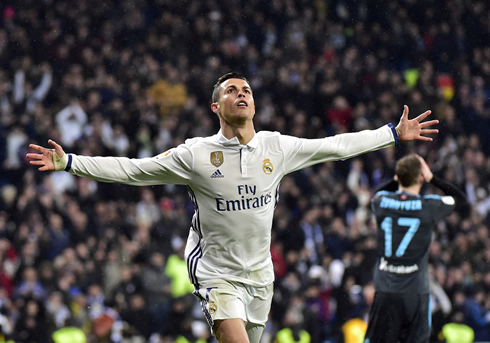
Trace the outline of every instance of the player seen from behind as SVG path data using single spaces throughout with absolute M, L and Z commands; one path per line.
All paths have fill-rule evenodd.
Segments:
M 430 334 L 429 281 L 428 265 L 430 245 L 434 228 L 438 220 L 454 211 L 465 217 L 470 213 L 470 206 L 464 193 L 455 186 L 433 174 L 424 159 L 417 155 L 411 154 L 399 160 L 396 165 L 394 180 L 382 185 L 372 199 L 371 206 L 378 225 L 377 240 L 378 260 L 374 275 L 376 293 L 370 313 L 365 343 L 428 343 Z M 425 181 L 442 190 L 446 195 L 419 195 Z

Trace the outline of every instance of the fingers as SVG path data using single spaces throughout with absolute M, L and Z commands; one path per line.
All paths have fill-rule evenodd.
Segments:
M 428 169 L 428 166 L 425 160 L 420 155 L 416 154 L 415 155 L 416 157 L 420 162 L 422 166 L 423 167 L 427 167 Z
M 402 119 L 406 119 L 408 120 L 409 109 L 407 105 L 404 105 L 404 109 L 402 115 Z
M 30 144 L 29 147 L 34 150 L 40 153 L 43 153 L 46 149 L 47 151 L 47 149 L 41 146 L 34 144 Z
M 430 126 L 432 126 L 437 124 L 440 122 L 437 120 L 430 120 L 432 121 L 428 121 L 420 123 L 420 127 L 423 128 Z
M 49 145 L 51 145 L 54 149 L 58 155 L 58 156 L 62 157 L 64 153 L 62 147 L 54 141 L 50 139 L 51 140 L 48 140 Z
M 28 162 L 32 165 L 42 166 L 37 169 L 40 171 L 45 171 L 49 169 L 45 166 L 45 165 L 44 161 L 40 160 L 33 160 Z M 26 154 L 29 155 L 38 155 L 36 154 Z M 41 157 L 43 156 L 41 155 L 40 155 Z M 34 158 L 32 157 L 31 157 L 29 158 Z
M 425 119 L 425 118 L 431 114 L 431 110 L 429 110 L 421 114 L 417 117 L 414 119 L 417 120 L 419 122 L 420 122 Z
M 423 131 L 422 129 L 420 133 L 425 135 L 426 134 L 436 134 L 440 131 L 437 129 L 424 129 Z
M 37 165 L 44 166 L 44 162 L 40 160 L 36 160 L 32 161 L 30 161 L 28 162 L 32 165 Z
M 50 139 L 48 140 L 48 144 L 52 146 L 54 148 L 59 147 L 59 145 L 54 141 Z
M 43 158 L 43 154 L 28 153 L 27 155 L 26 153 L 26 157 L 30 159 L 41 160 Z
M 426 141 L 432 141 L 433 139 L 429 137 L 427 137 L 422 135 L 435 134 L 439 132 L 439 130 L 437 129 L 424 129 L 426 130 L 421 130 L 419 136 L 418 134 L 417 140 Z
M 30 144 L 29 147 L 38 153 L 27 153 L 26 157 L 32 160 L 28 162 L 32 165 L 39 166 L 38 171 L 49 171 L 54 170 L 52 165 L 53 155 L 53 149 L 45 148 L 41 146 L 34 144 Z M 52 140 L 48 140 L 49 145 L 54 148 L 54 150 L 61 158 L 64 154 L 62 147 Z

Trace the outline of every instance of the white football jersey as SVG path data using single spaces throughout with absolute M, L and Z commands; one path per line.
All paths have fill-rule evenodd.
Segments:
M 240 282 L 254 286 L 265 286 L 271 284 L 274 278 L 270 249 L 273 212 L 278 198 L 278 190 L 281 179 L 288 173 L 325 161 L 343 160 L 363 153 L 394 145 L 397 138 L 393 125 L 387 125 L 378 129 L 338 135 L 321 139 L 303 139 L 264 131 L 256 133 L 248 144 L 241 145 L 236 137 L 228 141 L 220 132 L 210 137 L 188 139 L 185 143 L 152 158 L 134 159 L 119 157 L 89 157 L 70 155 L 67 169 L 73 174 L 107 182 L 118 182 L 133 185 L 183 184 L 187 186 L 195 211 L 186 247 L 186 259 L 190 281 L 198 288 L 202 281 L 222 279 Z

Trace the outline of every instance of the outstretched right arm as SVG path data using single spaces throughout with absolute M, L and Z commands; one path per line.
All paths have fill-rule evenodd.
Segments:
M 190 151 L 184 146 L 172 149 L 163 154 L 151 158 L 133 159 L 122 157 L 97 157 L 79 156 L 72 154 L 66 154 L 60 146 L 50 139 L 49 143 L 54 149 L 48 149 L 31 143 L 30 148 L 38 153 L 30 153 L 25 156 L 31 159 L 30 164 L 40 166 L 39 171 L 60 171 L 65 170 L 75 175 L 89 178 L 104 182 L 117 182 L 126 184 L 143 186 L 147 185 L 166 184 L 188 184 L 192 171 L 192 160 Z

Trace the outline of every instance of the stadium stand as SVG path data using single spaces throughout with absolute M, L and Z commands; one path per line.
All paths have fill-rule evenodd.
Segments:
M 395 160 L 413 151 L 423 156 L 436 174 L 464 189 L 472 205 L 472 216 L 462 221 L 456 214 L 438 222 L 430 252 L 431 273 L 440 299 L 449 299 L 451 306 L 434 306 L 432 342 L 438 342 L 446 323 L 466 324 L 474 331 L 476 340 L 490 341 L 490 45 L 490 4 L 485 1 L 441 1 L 267 0 L 232 1 L 111 0 L 19 0 L 0 3 L 0 334 L 15 342 L 49 342 L 54 333 L 65 327 L 79 327 L 88 338 L 103 342 L 201 342 L 211 339 L 190 289 L 183 295 L 172 287 L 183 275 L 165 274 L 167 261 L 176 261 L 185 241 L 193 209 L 184 188 L 172 186 L 142 188 L 99 183 L 63 173 L 39 173 L 24 160 L 28 142 L 46 145 L 48 137 L 62 142 L 75 154 L 141 157 L 157 155 L 191 137 L 215 134 L 219 123 L 209 108 L 213 83 L 219 76 L 233 69 L 249 78 L 256 100 L 256 129 L 276 130 L 286 134 L 311 138 L 377 127 L 399 119 L 401 106 L 408 104 L 413 114 L 432 109 L 441 131 L 431 143 L 412 143 L 371 153 L 350 161 L 323 164 L 285 177 L 275 215 L 272 250 L 276 274 L 275 293 L 271 314 L 263 339 L 269 343 L 287 326 L 286 313 L 296 312 L 296 329 L 307 332 L 311 343 L 341 343 L 343 325 L 353 318 L 366 319 L 372 299 L 372 275 L 376 240 L 369 203 L 374 188 L 392 176 Z M 148 284 L 149 280 L 161 281 L 161 289 Z M 481 318 L 477 321 L 469 315 L 476 308 Z

